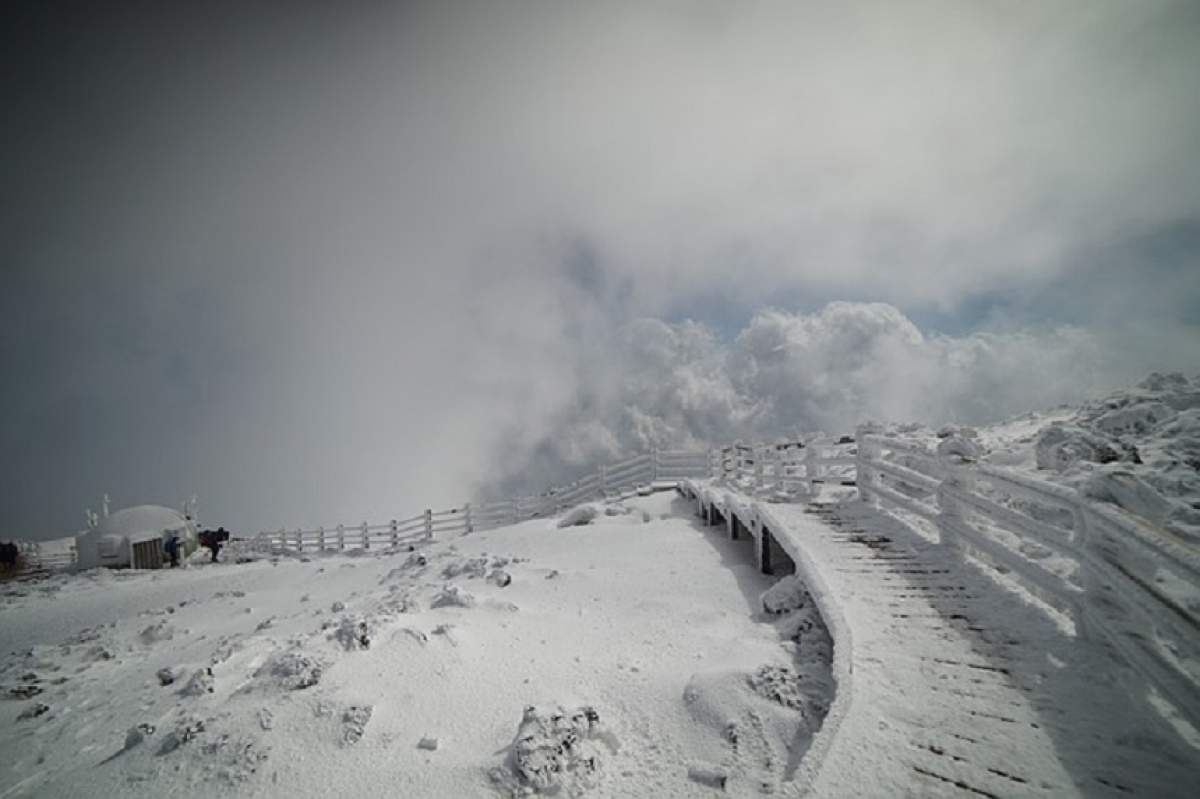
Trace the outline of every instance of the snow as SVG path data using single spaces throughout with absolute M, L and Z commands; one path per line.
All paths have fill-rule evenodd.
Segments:
M 829 643 L 810 605 L 781 615 L 762 614 L 761 596 L 773 582 L 756 571 L 747 546 L 691 522 L 689 506 L 670 494 L 627 500 L 614 516 L 599 512 L 588 525 L 562 528 L 547 519 L 437 542 L 413 552 L 287 556 L 210 564 L 200 555 L 180 569 L 145 572 L 95 571 L 8 585 L 0 599 L 0 685 L 15 698 L 0 702 L 0 742 L 7 756 L 0 778 L 0 798 L 35 795 L 140 796 L 239 794 L 282 796 L 385 795 L 457 797 L 518 794 L 536 786 L 562 785 L 561 795 L 691 797 L 723 783 L 727 795 L 749 796 L 784 786 L 791 751 L 803 750 L 832 698 Z

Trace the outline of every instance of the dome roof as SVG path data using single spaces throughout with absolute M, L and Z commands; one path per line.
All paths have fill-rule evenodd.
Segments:
M 119 510 L 100 520 L 95 530 L 100 535 L 118 535 L 136 541 L 160 536 L 164 531 L 184 529 L 190 523 L 181 512 L 166 507 L 153 505 L 142 505 Z

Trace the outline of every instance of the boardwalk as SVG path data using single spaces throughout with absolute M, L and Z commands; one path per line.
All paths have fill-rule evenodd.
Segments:
M 777 569 L 790 559 L 808 582 L 834 635 L 838 695 L 822 732 L 796 774 L 795 792 L 820 796 L 937 796 L 962 797 L 1087 796 L 1194 796 L 1196 756 L 1149 706 L 1138 683 L 1115 663 L 1113 653 L 1090 646 L 1065 633 L 1050 617 L 964 561 L 955 551 L 856 501 L 833 504 L 768 504 L 699 483 L 687 483 L 684 490 L 726 530 L 754 536 Z

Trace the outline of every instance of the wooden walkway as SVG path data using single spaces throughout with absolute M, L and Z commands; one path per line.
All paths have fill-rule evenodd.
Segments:
M 857 501 L 834 504 L 770 504 L 690 480 L 681 487 L 711 523 L 724 524 L 727 534 L 753 535 L 760 566 L 786 573 L 793 565 L 806 581 L 834 637 L 837 696 L 824 725 L 802 763 L 791 786 L 795 795 L 951 797 L 1195 796 L 1197 757 L 1150 707 L 1114 661 L 1114 654 L 1089 646 L 1063 632 L 1049 616 L 963 561 L 959 554 Z

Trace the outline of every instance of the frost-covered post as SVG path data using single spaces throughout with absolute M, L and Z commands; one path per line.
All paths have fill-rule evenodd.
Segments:
M 956 539 L 958 528 L 965 522 L 964 505 L 954 493 L 970 493 L 974 487 L 974 478 L 969 466 L 959 463 L 958 456 L 948 453 L 938 453 L 938 468 L 942 475 L 936 491 L 936 497 L 939 509 L 939 528 L 944 544 L 949 539 Z
M 860 500 L 870 504 L 874 501 L 873 490 L 875 478 L 872 468 L 871 461 L 880 456 L 881 452 L 877 444 L 868 439 L 872 432 L 872 428 L 866 425 L 861 425 L 856 428 L 857 453 L 856 458 L 856 481 Z
M 432 517 L 432 509 L 426 509 L 424 513 L 424 527 L 426 539 L 430 540 L 433 538 Z
M 394 519 L 390 520 L 391 544 L 391 548 L 397 548 L 399 544 L 398 522 Z
M 469 534 L 473 532 L 472 513 L 471 503 L 467 502 L 464 506 L 463 509 L 465 529 L 465 534 Z
M 326 548 L 325 528 L 323 526 L 318 528 L 318 542 L 320 551 L 324 552 Z
M 754 487 L 756 491 L 761 490 L 765 482 L 764 473 L 764 460 L 766 452 L 764 447 L 752 449 L 754 468 Z
M 651 463 L 652 467 L 651 474 L 651 482 L 657 482 L 659 478 L 659 450 L 657 446 L 653 446 L 651 449 Z
M 370 548 L 369 539 L 368 523 L 365 520 L 361 525 L 361 532 L 363 548 L 365 550 Z
M 341 551 L 345 551 L 345 532 L 344 525 L 340 524 L 336 527 L 338 550 Z
M 303 545 L 303 541 L 302 532 L 298 527 L 295 532 L 296 548 L 298 553 L 302 552 Z
M 1099 593 L 1102 589 L 1099 584 L 1101 580 L 1093 566 L 1085 559 L 1080 564 L 1079 573 L 1084 591 L 1083 600 L 1075 605 L 1072 616 L 1075 625 L 1076 635 L 1079 640 L 1087 640 L 1095 634 L 1089 628 L 1089 616 L 1085 609 L 1089 605 L 1097 601 Z M 1072 543 L 1088 556 L 1098 554 L 1093 551 L 1093 543 L 1090 539 L 1087 512 L 1083 501 L 1081 497 L 1071 504 L 1073 526 Z
M 815 440 L 808 445 L 804 460 L 805 477 L 807 478 L 810 497 L 816 497 L 816 481 L 821 477 L 820 446 Z

